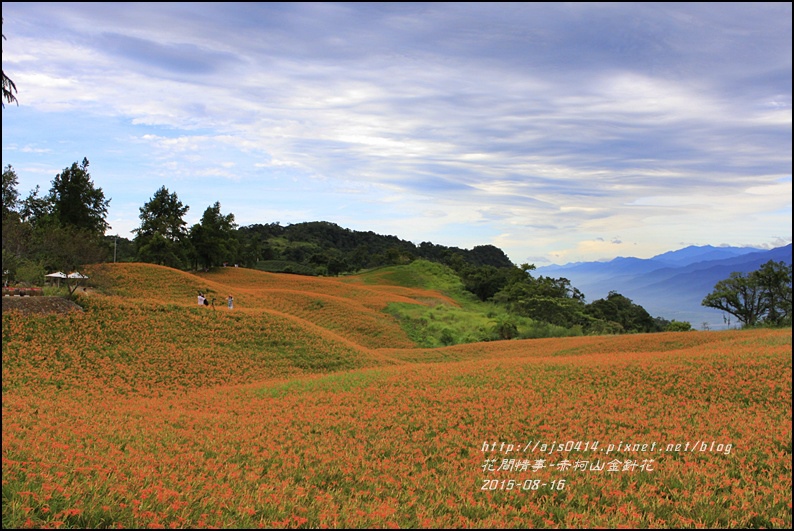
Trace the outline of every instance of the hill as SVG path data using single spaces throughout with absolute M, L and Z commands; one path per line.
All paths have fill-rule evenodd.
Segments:
M 329 279 L 274 274 L 241 268 L 222 268 L 215 272 L 196 275 L 153 264 L 119 263 L 98 265 L 87 271 L 97 288 L 80 297 L 81 315 L 63 314 L 17 321 L 27 323 L 9 331 L 13 338 L 37 338 L 37 346 L 24 344 L 25 356 L 20 359 L 30 374 L 25 381 L 62 389 L 113 385 L 131 393 L 145 394 L 165 390 L 246 381 L 389 364 L 374 349 L 415 346 L 396 319 L 382 312 L 390 302 L 423 306 L 448 300 L 441 294 L 421 289 L 392 286 L 369 287 L 362 284 Z M 197 306 L 198 291 L 221 302 L 228 294 L 234 294 L 235 308 Z M 86 364 L 93 369 L 87 373 L 62 369 Z M 120 387 L 117 362 L 128 364 L 122 376 L 125 385 Z M 57 350 L 55 358 L 44 353 Z
M 439 262 L 447 260 L 454 256 L 473 266 L 512 267 L 512 263 L 502 250 L 492 245 L 479 245 L 469 250 L 423 242 L 418 245 L 391 235 L 380 235 L 370 231 L 354 231 L 329 222 L 315 221 L 282 226 L 278 223 L 256 224 L 236 229 L 236 236 L 240 243 L 238 256 L 230 259 L 232 264 L 238 262 L 247 266 L 271 272 L 287 272 L 308 275 L 335 275 L 383 266 L 405 264 L 417 258 Z
M 438 307 L 466 310 L 459 283 L 436 264 L 416 263 L 334 280 L 228 268 L 197 275 L 145 264 L 106 264 L 89 272 L 96 289 L 78 295 L 84 311 L 50 314 L 3 311 L 3 528 L 339 528 L 692 527 L 790 527 L 791 452 L 791 329 L 666 333 L 485 342 L 420 349 L 384 309 L 393 303 L 436 311 Z M 233 293 L 236 308 L 197 306 L 198 290 L 218 299 Z
M 249 225 L 235 230 L 235 244 L 225 251 L 225 262 L 273 273 L 289 273 L 307 276 L 329 276 L 348 275 L 385 267 L 404 266 L 416 261 L 428 261 L 451 267 L 469 291 L 484 301 L 495 300 L 502 306 L 485 309 L 486 319 L 478 318 L 464 325 L 467 315 L 444 316 L 456 322 L 455 327 L 432 323 L 424 311 L 405 311 L 397 305 L 390 306 L 388 311 L 400 313 L 401 323 L 414 341 L 427 347 L 489 339 L 498 314 L 509 320 L 504 337 L 537 337 L 562 336 L 580 333 L 604 333 L 609 330 L 642 331 L 664 330 L 670 321 L 686 321 L 697 327 L 720 329 L 729 326 L 722 312 L 702 307 L 700 303 L 716 282 L 725 278 L 734 270 L 746 270 L 750 261 L 738 269 L 725 270 L 718 267 L 706 271 L 695 264 L 718 263 L 727 264 L 758 252 L 754 248 L 692 247 L 661 254 L 650 259 L 620 257 L 608 262 L 579 263 L 537 268 L 537 273 L 551 279 L 560 277 L 569 281 L 567 286 L 551 285 L 514 289 L 512 285 L 520 274 L 502 250 L 492 245 L 476 246 L 470 250 L 424 242 L 418 245 L 395 236 L 350 230 L 328 222 L 316 221 L 282 226 L 278 223 Z M 548 299 L 585 294 L 587 303 L 598 303 L 613 291 L 622 294 L 648 315 L 639 320 L 619 318 L 626 312 L 618 312 L 609 318 L 601 311 L 592 307 L 579 316 L 569 301 Z M 531 327 L 528 318 L 547 323 L 546 327 Z M 122 260 L 135 259 L 126 255 Z
M 387 305 L 386 312 L 396 317 L 413 341 L 420 347 L 438 347 L 464 343 L 472 343 L 505 339 L 504 333 L 499 331 L 499 323 L 509 323 L 515 327 L 515 333 L 509 337 L 522 338 L 561 337 L 581 334 L 580 330 L 570 329 L 512 314 L 504 305 L 481 301 L 465 287 L 459 275 L 448 266 L 424 260 L 418 260 L 406 265 L 385 267 L 345 278 L 350 282 L 362 282 L 370 286 L 388 286 L 393 290 L 397 286 L 422 288 L 443 294 L 448 300 L 422 306 L 395 301 Z
M 606 296 L 611 291 L 617 291 L 643 307 L 654 316 L 663 316 L 667 319 L 690 322 L 695 327 L 701 327 L 705 322 L 710 329 L 721 329 L 727 327 L 722 312 L 701 306 L 702 299 L 712 291 L 716 283 L 726 278 L 734 271 L 746 273 L 756 270 L 769 260 L 780 261 L 790 264 L 792 260 L 792 245 L 769 250 L 745 248 L 690 247 L 644 259 L 620 257 L 608 262 L 593 262 L 541 267 L 537 268 L 537 274 L 566 277 L 591 300 Z
M 234 295 L 236 312 L 263 311 L 268 314 L 282 314 L 323 328 L 326 332 L 340 335 L 364 348 L 431 347 L 500 339 L 493 327 L 497 320 L 510 318 L 515 321 L 518 337 L 530 338 L 571 335 L 576 333 L 564 328 L 509 315 L 507 310 L 494 304 L 482 302 L 465 289 L 459 276 L 446 265 L 416 259 L 410 264 L 377 268 L 360 274 L 333 278 L 271 273 L 252 269 L 229 267 L 206 273 L 193 274 L 150 264 L 131 263 L 98 265 L 91 273 L 95 283 L 110 286 L 105 291 L 128 301 L 168 301 L 189 308 L 196 304 L 196 293 L 201 290 L 210 300 L 215 299 L 219 311 L 229 293 Z

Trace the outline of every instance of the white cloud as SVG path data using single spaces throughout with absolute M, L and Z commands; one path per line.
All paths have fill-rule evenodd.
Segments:
M 4 69 L 19 86 L 20 107 L 3 111 L 3 149 L 27 168 L 59 167 L 94 151 L 105 172 L 118 178 L 107 187 L 130 202 L 145 201 L 163 182 L 194 202 L 194 210 L 218 200 L 249 223 L 274 221 L 277 215 L 343 219 L 368 231 L 381 227 L 406 239 L 457 245 L 500 243 L 515 261 L 537 255 L 553 261 L 601 257 L 631 245 L 655 255 L 681 242 L 770 241 L 778 223 L 790 225 L 791 183 L 778 180 L 791 169 L 791 21 L 769 6 L 720 5 L 572 4 L 361 4 L 250 4 L 53 5 L 4 4 Z

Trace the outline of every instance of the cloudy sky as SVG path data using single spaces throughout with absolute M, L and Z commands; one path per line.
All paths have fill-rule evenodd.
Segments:
M 2 113 L 3 166 L 14 166 L 23 198 L 37 185 L 47 192 L 55 174 L 86 156 L 93 181 L 110 198 L 109 233 L 127 237 L 140 224 L 139 209 L 163 185 L 190 208 L 185 220 L 195 224 L 207 207 L 219 200 L 223 214 L 233 213 L 239 225 L 327 220 L 347 228 L 466 248 L 484 244 L 498 245 L 514 262 L 541 265 L 627 256 L 647 257 L 689 245 L 745 245 L 769 248 L 791 243 L 792 106 L 792 9 L 790 3 L 515 3 L 387 4 L 3 3 L 3 71 L 17 84 L 19 105 L 6 105 Z

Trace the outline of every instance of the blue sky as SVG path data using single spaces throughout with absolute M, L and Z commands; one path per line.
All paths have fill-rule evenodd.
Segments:
M 215 201 L 241 225 L 327 220 L 347 228 L 465 248 L 496 244 L 515 262 L 542 265 L 628 256 L 647 257 L 689 245 L 734 245 L 770 248 L 791 243 L 792 106 L 792 15 L 790 3 L 387 3 L 383 4 L 203 3 L 3 3 L 3 71 L 17 84 L 19 105 L 6 105 L 2 113 L 3 166 L 14 166 L 23 198 L 38 184 L 46 193 L 55 174 L 86 156 L 94 183 L 110 198 L 109 233 L 127 237 L 140 224 L 139 209 L 163 185 L 190 208 L 185 220 L 193 225 Z

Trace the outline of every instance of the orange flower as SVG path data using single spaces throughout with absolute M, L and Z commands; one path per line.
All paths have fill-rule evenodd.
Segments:
M 791 525 L 790 462 L 791 405 L 791 330 L 756 330 L 507 341 L 428 349 L 413 348 L 396 325 L 379 313 L 389 301 L 417 298 L 419 292 L 331 279 L 285 278 L 240 269 L 200 276 L 136 264 L 118 264 L 120 290 L 129 290 L 126 297 L 94 295 L 83 314 L 45 317 L 3 313 L 3 455 L 4 515 L 9 527 L 65 525 L 59 518 L 79 515 L 80 525 L 128 527 L 503 527 L 742 527 Z M 237 295 L 235 314 L 194 308 L 193 288 Z M 512 471 L 484 472 L 484 460 L 514 460 Z M 484 443 L 512 443 L 521 452 L 483 451 Z M 547 444 L 546 454 L 523 449 L 532 440 Z M 598 461 L 614 463 L 612 472 L 591 467 Z M 666 450 L 687 443 L 696 450 Z M 653 452 L 634 448 L 656 442 Z M 652 460 L 652 472 L 638 465 Z M 564 471 L 551 464 L 568 461 Z M 102 507 L 101 517 L 87 508 Z

